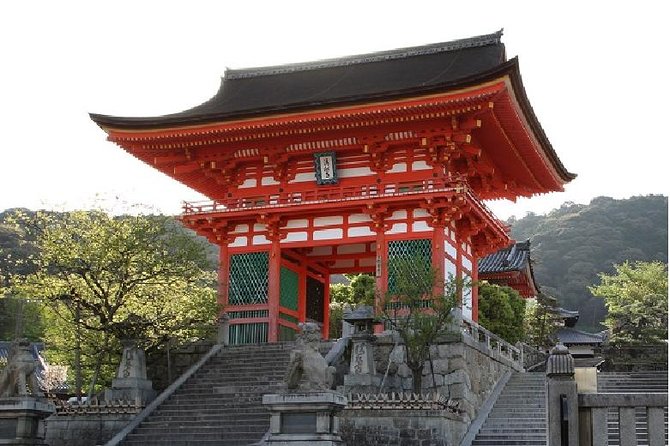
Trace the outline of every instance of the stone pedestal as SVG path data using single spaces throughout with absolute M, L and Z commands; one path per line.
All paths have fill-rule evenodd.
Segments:
M 0 398 L 0 445 L 22 445 L 20 446 L 45 445 L 44 436 L 43 419 L 47 417 L 55 412 L 55 407 L 46 400 L 29 397 L 10 397 L 8 398 Z
M 346 399 L 343 395 L 331 391 L 277 394 L 263 395 L 263 404 L 271 411 L 270 435 L 265 444 L 273 446 L 327 446 L 343 444 L 339 434 L 339 420 L 336 415 L 346 406 Z
M 152 389 L 152 384 L 151 380 L 147 379 L 146 366 L 146 361 L 144 351 L 137 347 L 133 340 L 123 341 L 124 349 L 121 362 L 117 373 L 117 377 L 112 381 L 112 389 L 105 389 L 105 401 L 121 400 L 137 402 L 144 405 L 153 400 L 156 395 L 156 391 Z

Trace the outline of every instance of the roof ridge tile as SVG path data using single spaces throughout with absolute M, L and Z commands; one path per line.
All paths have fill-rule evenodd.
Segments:
M 385 61 L 458 50 L 461 49 L 500 44 L 503 31 L 502 29 L 494 33 L 450 41 L 383 51 L 336 58 L 271 66 L 236 69 L 226 69 L 224 79 L 229 80 L 241 79 L 311 70 Z

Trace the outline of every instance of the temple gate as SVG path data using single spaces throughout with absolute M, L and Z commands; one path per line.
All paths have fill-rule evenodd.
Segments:
M 230 317 L 232 342 L 272 342 L 292 338 L 299 322 L 311 319 L 322 323 L 324 336 L 328 333 L 330 276 L 341 273 L 371 273 L 382 294 L 394 286 L 393 258 L 411 255 L 422 257 L 436 269 L 438 276 L 477 279 L 477 259 L 511 244 L 507 228 L 486 207 L 482 200 L 519 197 L 559 190 L 574 177 L 562 165 L 534 115 L 521 83 L 517 59 L 507 60 L 499 33 L 426 46 L 299 64 L 226 71 L 220 90 L 211 100 L 183 112 L 159 117 L 129 118 L 91 114 L 91 118 L 108 133 L 108 139 L 150 165 L 211 198 L 207 203 L 185 203 L 182 222 L 220 247 L 219 301 Z M 477 287 L 464 290 L 461 301 L 464 317 L 477 320 Z

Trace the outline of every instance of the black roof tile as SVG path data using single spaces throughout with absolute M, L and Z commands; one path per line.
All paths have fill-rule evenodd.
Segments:
M 502 30 L 496 33 L 447 42 L 313 62 L 234 70 L 227 70 L 216 95 L 204 103 L 185 111 L 159 117 L 125 118 L 91 114 L 92 118 L 99 124 L 121 125 L 139 128 L 160 125 L 215 121 L 267 114 L 272 112 L 312 108 L 334 104 L 343 104 L 402 96 L 458 84 L 468 79 L 476 79 L 499 68 L 506 60 L 504 45 L 501 41 Z
M 530 257 L 530 241 L 528 240 L 523 242 L 519 242 L 488 255 L 478 260 L 478 271 L 480 275 L 485 274 L 518 271 L 523 271 L 528 265 Z

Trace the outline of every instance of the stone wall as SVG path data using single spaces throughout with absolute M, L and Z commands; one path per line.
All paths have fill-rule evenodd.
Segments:
M 163 349 L 147 354 L 147 374 L 149 379 L 152 380 L 153 386 L 159 393 L 166 388 L 175 380 L 184 373 L 214 346 L 214 341 L 200 341 L 195 343 L 183 346 L 173 348 L 170 352 L 170 367 L 168 371 L 167 352 Z
M 349 408 L 344 411 L 341 420 L 341 432 L 346 444 L 360 446 L 396 445 L 419 446 L 428 445 L 457 446 L 465 435 L 470 424 L 500 379 L 511 369 L 519 370 L 519 365 L 502 355 L 499 351 L 460 333 L 456 333 L 444 338 L 430 348 L 430 360 L 424 364 L 422 380 L 423 394 L 437 393 L 449 402 L 450 410 L 400 409 L 383 409 L 371 410 L 365 407 L 357 409 Z M 375 382 L 383 382 L 379 389 L 371 389 L 370 393 L 410 392 L 413 387 L 413 375 L 405 362 L 404 348 L 392 334 L 386 332 L 377 336 L 374 345 L 374 354 L 376 378 Z M 358 392 L 355 387 L 342 386 L 341 391 L 346 394 Z
M 481 345 L 460 334 L 454 334 L 431 347 L 431 361 L 426 361 L 423 371 L 422 386 L 425 392 L 436 391 L 448 399 L 458 402 L 458 406 L 470 419 L 474 419 L 478 410 L 487 398 L 498 381 L 506 372 L 516 366 L 511 361 L 499 356 L 496 352 Z M 384 380 L 382 392 L 406 392 L 412 390 L 412 373 L 405 363 L 405 355 L 403 345 L 397 345 L 391 334 L 383 334 L 377 337 L 374 355 L 377 375 L 383 377 L 388 367 L 388 374 Z M 345 387 L 343 393 L 350 393 Z
M 344 410 L 340 417 L 340 433 L 346 445 L 367 446 L 457 446 L 467 430 L 468 424 L 463 418 L 444 410 Z
M 136 414 L 89 414 L 85 415 L 54 415 L 46 419 L 45 424 L 45 443 L 51 446 L 91 446 L 105 443 L 126 426 Z

